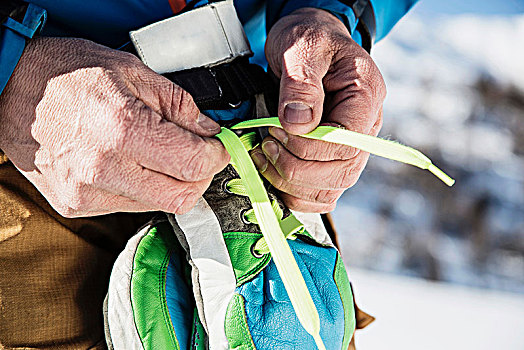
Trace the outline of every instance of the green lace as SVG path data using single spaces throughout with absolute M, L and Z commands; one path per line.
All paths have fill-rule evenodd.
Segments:
M 447 185 L 452 186 L 456 181 L 434 165 L 429 158 L 417 150 L 394 141 L 382 139 L 381 138 L 363 134 L 331 126 L 319 126 L 310 133 L 301 136 L 307 138 L 340 144 L 360 149 L 375 155 L 415 166 L 429 171 L 432 173 Z M 242 129 L 260 127 L 275 127 L 282 128 L 278 118 L 275 117 L 271 118 L 263 118 L 243 121 L 233 126 L 231 129 Z
M 263 236 L 255 245 L 254 252 L 264 254 L 271 253 L 274 261 L 298 318 L 305 330 L 312 335 L 319 350 L 326 349 L 320 336 L 320 322 L 318 313 L 296 262 L 286 240 L 295 238 L 297 233 L 303 230 L 303 225 L 292 215 L 283 220 L 283 211 L 276 201 L 270 201 L 260 176 L 249 155 L 248 151 L 255 147 L 255 133 L 251 132 L 239 137 L 232 131 L 223 127 L 221 132 L 217 136 L 222 142 L 231 156 L 231 163 L 238 172 L 240 179 L 231 180 L 226 185 L 227 190 L 233 193 L 249 197 L 253 208 L 246 211 L 243 217 L 248 222 L 258 224 Z M 455 181 L 442 171 L 432 164 L 431 160 L 420 152 L 414 149 L 395 142 L 338 128 L 327 126 L 321 126 L 303 137 L 341 144 L 357 148 L 373 154 L 416 166 L 428 170 L 449 186 L 453 185 Z M 278 118 L 264 118 L 245 121 L 235 125 L 232 129 L 252 128 L 266 126 L 281 127 Z
M 302 223 L 291 214 L 285 219 L 283 219 L 284 211 L 280 206 L 277 200 L 272 199 L 271 202 L 271 206 L 275 215 L 277 218 L 286 239 L 295 240 L 298 234 L 302 233 L 305 229 Z M 248 192 L 241 178 L 237 178 L 229 180 L 225 185 L 228 192 L 241 196 L 249 196 Z M 256 141 L 256 135 L 254 132 L 250 132 L 239 137 L 240 140 L 246 151 L 250 151 L 257 146 Z M 264 237 L 261 237 L 255 244 L 253 248 L 253 252 L 260 257 L 263 255 L 271 253 Z M 241 214 L 244 222 L 259 225 L 259 223 L 254 209 L 250 208 Z M 236 168 L 236 166 L 233 161 L 231 164 Z
M 248 151 L 254 142 L 254 134 L 246 134 L 240 138 L 232 131 L 223 127 L 221 132 L 216 136 L 221 140 L 231 157 L 231 163 L 237 171 L 240 177 L 242 187 L 236 185 L 236 191 L 249 197 L 259 226 L 268 249 L 275 264 L 299 321 L 307 332 L 312 335 L 318 348 L 324 350 L 325 346 L 320 336 L 320 321 L 319 316 L 304 279 L 288 244 L 281 225 L 292 216 L 282 220 L 276 215 L 266 190 L 255 166 L 252 161 Z
M 285 238 L 291 240 L 295 240 L 297 236 L 305 231 L 303 224 L 291 214 L 285 219 L 283 219 L 284 211 L 276 200 L 271 200 L 271 206 L 275 215 L 279 221 L 279 223 Z M 232 179 L 226 183 L 226 189 L 233 194 L 244 196 L 248 196 L 246 189 L 241 179 Z M 255 244 L 252 249 L 255 254 L 255 256 L 260 257 L 271 252 L 269 248 L 264 237 L 261 237 Z M 259 225 L 255 210 L 251 208 L 242 213 L 243 220 L 247 223 Z

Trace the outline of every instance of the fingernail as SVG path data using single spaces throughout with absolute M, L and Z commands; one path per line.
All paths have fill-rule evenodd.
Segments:
M 218 133 L 220 130 L 220 126 L 215 122 L 214 121 L 203 114 L 200 113 L 197 119 L 197 123 L 204 129 L 210 131 Z
M 254 151 L 256 152 L 251 153 L 251 157 L 253 160 L 253 161 L 260 172 L 264 172 L 267 168 L 268 163 L 266 158 L 264 154 L 258 151 Z
M 283 130 L 277 127 L 272 127 L 269 129 L 269 133 L 281 142 L 284 146 L 287 145 L 288 140 L 288 136 L 286 132 Z
M 279 154 L 279 148 L 276 142 L 272 141 L 267 141 L 262 144 L 262 148 L 263 152 L 267 155 L 273 164 L 275 163 L 278 158 Z
M 303 124 L 311 122 L 313 118 L 313 112 L 311 108 L 301 103 L 290 103 L 285 106 L 284 113 L 284 118 L 286 122 L 290 123 Z

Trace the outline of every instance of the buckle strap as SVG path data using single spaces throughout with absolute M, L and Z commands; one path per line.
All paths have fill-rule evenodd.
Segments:
M 26 41 L 38 34 L 46 22 L 47 14 L 45 10 L 33 4 L 26 4 L 22 2 L 17 8 L 10 8 L 9 14 L 15 17 L 7 17 L 0 26 L 0 94 L 2 93 L 10 78 L 25 48 Z M 21 22 L 17 21 L 18 18 L 22 18 Z M 2 7 L 6 12 L 8 8 Z
M 7 17 L 5 21 L 2 24 L 2 26 L 8 28 L 14 32 L 26 38 L 27 39 L 31 39 L 40 32 L 46 21 L 47 15 L 45 10 L 33 4 L 28 4 L 14 11 L 17 15 L 16 18 L 21 17 L 23 18 L 21 22 L 12 17 Z M 23 7 L 25 7 L 25 12 L 22 16 Z
M 230 109 L 238 107 L 242 102 L 250 99 L 257 94 L 270 90 L 273 84 L 270 78 L 260 65 L 250 64 L 247 58 L 238 58 L 232 62 L 212 67 L 204 67 L 163 74 L 169 79 L 190 93 L 198 107 L 202 110 L 209 110 L 207 109 L 219 110 Z

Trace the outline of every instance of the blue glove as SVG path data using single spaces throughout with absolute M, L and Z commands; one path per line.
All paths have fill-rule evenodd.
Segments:
M 231 348 L 254 349 L 316 349 L 315 342 L 300 324 L 275 265 L 272 260 L 253 279 L 237 287 L 228 308 L 226 316 L 226 334 Z M 352 297 L 346 273 L 339 254 L 335 248 L 317 246 L 303 242 L 300 238 L 289 243 L 315 304 L 321 320 L 321 336 L 327 349 L 347 349 L 355 325 L 354 321 Z

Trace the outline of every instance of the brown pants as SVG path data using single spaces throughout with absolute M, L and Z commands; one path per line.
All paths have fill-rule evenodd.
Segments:
M 36 188 L 23 177 L 11 163 L 4 161 L 0 150 L 0 349 L 106 349 L 103 330 L 102 307 L 113 263 L 127 241 L 153 214 L 137 214 L 121 213 L 90 218 L 72 219 L 63 218 L 53 210 Z

